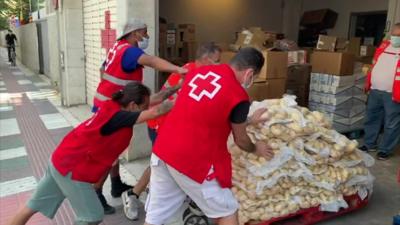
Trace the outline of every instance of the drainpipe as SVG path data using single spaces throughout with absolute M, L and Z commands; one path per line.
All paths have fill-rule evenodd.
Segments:
M 62 74 L 63 69 L 64 69 L 62 65 L 64 65 L 64 58 L 62 61 L 61 59 L 63 52 L 62 50 L 61 52 L 61 38 L 60 21 L 62 6 L 63 3 L 62 0 L 56 0 L 58 1 L 57 16 L 57 31 L 58 39 L 57 43 L 59 52 L 58 60 L 59 64 L 58 68 L 59 78 L 60 84 L 59 82 L 59 87 L 61 98 L 61 105 L 64 106 L 64 101 L 65 95 L 64 97 L 63 76 L 63 72 Z

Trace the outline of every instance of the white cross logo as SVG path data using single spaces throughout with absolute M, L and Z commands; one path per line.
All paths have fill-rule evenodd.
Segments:
M 189 86 L 192 88 L 189 94 L 189 96 L 197 101 L 199 101 L 205 96 L 211 99 L 218 93 L 221 88 L 221 86 L 217 81 L 221 79 L 221 76 L 212 72 L 208 72 L 206 75 L 198 74 L 189 82 Z

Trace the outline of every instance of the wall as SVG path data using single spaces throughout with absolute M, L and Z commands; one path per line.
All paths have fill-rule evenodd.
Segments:
M 60 54 L 62 55 L 61 78 L 61 89 L 63 105 L 70 106 L 86 103 L 85 71 L 84 67 L 85 58 L 84 60 L 83 25 L 82 0 L 69 0 L 67 1 L 62 1 L 61 9 L 58 13 L 60 40 Z
M 38 40 L 36 23 L 31 23 L 19 27 L 15 29 L 15 33 L 17 37 L 18 41 L 16 49 L 17 58 L 28 68 L 37 74 L 39 71 L 39 61 Z
M 57 22 L 57 17 L 54 13 L 53 15 L 46 17 L 48 30 L 48 34 L 49 56 L 49 72 L 50 73 L 46 74 L 51 80 L 53 85 L 58 89 L 60 84 L 60 71 L 59 52 L 60 52 L 58 40 L 59 41 Z
M 314 10 L 318 9 L 329 8 L 339 13 L 338 20 L 337 20 L 335 28 L 328 30 L 328 34 L 340 37 L 347 37 L 349 27 L 350 19 L 350 14 L 353 12 L 362 12 L 377 11 L 388 10 L 389 0 L 336 0 L 332 1 L 310 0 L 303 0 L 303 11 Z
M 106 57 L 106 49 L 102 47 L 102 40 L 101 31 L 106 29 L 105 26 L 105 12 L 109 10 L 111 15 L 110 27 L 109 31 L 116 28 L 116 0 L 83 0 L 83 18 L 84 42 L 85 62 L 86 84 L 87 103 L 92 105 L 95 92 L 99 82 L 100 82 L 100 74 L 99 70 Z
M 276 0 L 214 0 L 159 0 L 160 16 L 166 18 L 168 22 L 174 22 L 175 24 L 184 23 L 191 23 L 196 24 L 196 35 L 199 42 L 209 41 L 224 42 L 232 43 L 235 39 L 235 32 L 239 31 L 242 27 L 251 26 L 260 26 L 267 30 L 281 32 L 282 28 L 283 13 L 281 9 L 282 0 Z

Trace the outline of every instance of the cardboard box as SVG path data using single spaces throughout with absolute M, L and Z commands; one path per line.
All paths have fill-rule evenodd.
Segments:
M 302 64 L 306 64 L 307 62 L 307 52 L 304 50 L 299 50 L 295 51 L 288 51 L 288 65 Z
M 316 29 L 329 29 L 334 27 L 337 19 L 338 15 L 339 14 L 334 11 L 329 9 L 319 9 L 321 10 L 305 11 L 303 15 L 300 22 L 300 25 L 306 27 L 310 27 Z
M 268 79 L 287 78 L 288 55 L 288 53 L 286 52 L 272 51 L 264 50 L 262 53 L 265 59 L 265 63 L 260 72 L 258 80 L 259 81 L 267 80 Z
M 286 79 L 270 79 L 263 82 L 255 82 L 247 91 L 251 100 L 256 101 L 261 101 L 265 99 L 270 99 L 281 98 L 285 92 L 286 88 Z
M 167 31 L 167 41 L 166 39 L 167 46 L 175 46 L 176 44 L 176 30 L 174 29 L 170 29 L 168 30 Z
M 196 60 L 197 43 L 195 42 L 183 42 L 183 46 L 182 48 L 178 48 L 178 57 L 182 58 L 182 59 L 187 62 Z
M 238 36 L 237 40 L 235 44 L 236 46 L 245 47 L 254 47 L 260 50 L 266 49 L 265 48 L 265 41 L 268 39 L 264 31 L 260 28 L 251 28 L 251 30 L 246 30 L 238 34 Z
M 287 85 L 290 86 L 290 85 L 297 86 L 309 86 L 310 81 L 311 65 L 306 64 L 304 65 L 292 65 L 288 67 L 287 78 Z
M 181 24 L 179 25 L 178 26 L 178 36 L 179 42 L 192 42 L 196 41 L 196 32 L 195 25 L 193 24 Z
M 296 102 L 297 102 L 299 106 L 308 107 L 309 93 L 309 87 L 307 86 L 302 85 L 298 85 L 286 84 L 286 93 L 291 95 L 295 95 L 296 97 Z
M 311 59 L 312 69 L 312 73 L 319 73 L 335 75 L 342 76 L 349 75 L 353 74 L 354 63 L 355 59 L 353 54 L 336 52 L 327 52 L 315 51 L 312 55 Z
M 361 39 L 362 38 L 358 38 L 352 37 L 354 38 L 350 38 L 348 46 L 345 52 L 354 54 L 355 56 L 359 56 L 360 51 Z
M 367 56 L 373 56 L 375 52 L 376 48 L 374 46 L 366 45 L 362 45 L 360 48 L 360 54 L 358 54 L 362 57 Z
M 346 50 L 349 44 L 349 40 L 348 40 L 345 38 L 338 38 L 336 44 L 336 51 L 343 52 Z
M 230 51 L 224 51 L 221 53 L 221 57 L 220 62 L 224 64 L 225 62 L 225 64 L 229 63 L 232 58 L 236 55 L 236 52 Z
M 320 35 L 319 34 L 319 38 L 316 47 L 317 50 L 327 51 L 331 51 L 334 52 L 336 47 L 336 45 L 337 37 L 332 36 Z

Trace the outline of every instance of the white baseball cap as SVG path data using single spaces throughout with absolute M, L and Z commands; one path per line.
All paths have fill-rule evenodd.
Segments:
M 122 34 L 118 36 L 117 40 L 119 40 L 124 36 L 132 32 L 140 29 L 144 29 L 148 27 L 147 26 L 143 20 L 135 18 L 129 18 L 127 22 L 124 27 Z

